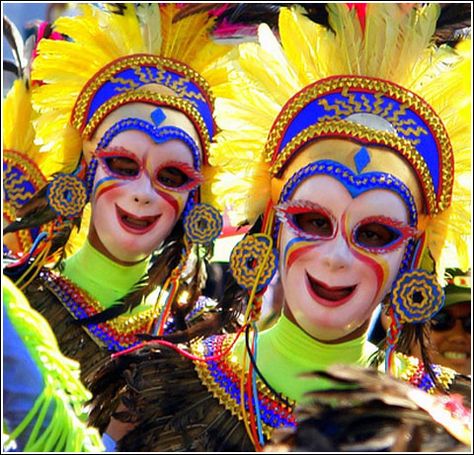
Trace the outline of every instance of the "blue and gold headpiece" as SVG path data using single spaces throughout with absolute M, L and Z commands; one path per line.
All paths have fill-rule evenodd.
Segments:
M 259 43 L 247 43 L 239 46 L 239 52 L 227 63 L 233 85 L 217 102 L 216 116 L 220 132 L 211 148 L 211 163 L 224 169 L 216 179 L 213 190 L 217 203 L 228 210 L 234 223 L 253 222 L 264 213 L 264 231 L 276 241 L 278 237 L 278 220 L 275 216 L 274 205 L 290 197 L 295 188 L 306 178 L 318 172 L 341 177 L 353 195 L 375 188 L 389 188 L 401 195 L 409 210 L 411 224 L 424 234 L 408 248 L 401 269 L 408 270 L 420 268 L 433 272 L 436 263 L 438 276 L 442 276 L 447 257 L 445 245 L 454 246 L 456 262 L 466 269 L 470 261 L 466 240 L 470 234 L 470 201 L 470 185 L 465 177 L 470 174 L 470 41 L 461 42 L 456 49 L 447 46 L 435 47 L 431 42 L 440 8 L 435 4 L 403 8 L 398 4 L 367 4 L 364 24 L 360 22 L 356 12 L 345 4 L 327 4 L 330 29 L 313 23 L 297 8 L 280 10 L 278 40 L 265 24 L 259 27 Z M 348 146 L 336 148 L 332 142 L 344 139 Z M 385 33 L 388 25 L 392 33 Z
M 117 59 L 98 72 L 87 84 L 78 96 L 72 114 L 71 123 L 80 132 L 86 141 L 93 136 L 97 128 L 111 112 L 122 106 L 132 103 L 142 103 L 177 110 L 190 119 L 199 136 L 201 149 L 206 158 L 209 145 L 215 133 L 216 129 L 212 114 L 213 108 L 213 98 L 209 86 L 202 76 L 185 64 L 169 59 L 149 54 L 137 54 Z M 159 109 L 150 114 L 155 124 L 161 124 L 166 117 Z M 182 129 L 187 126 L 179 124 Z
M 43 83 L 33 94 L 33 104 L 41 114 L 35 126 L 36 140 L 50 159 L 43 165 L 44 175 L 51 175 L 56 172 L 72 172 L 83 150 L 87 160 L 103 134 L 119 121 L 128 118 L 149 123 L 151 127 L 178 127 L 196 141 L 205 165 L 210 143 L 216 132 L 213 116 L 213 96 L 211 88 L 214 83 L 211 64 L 229 49 L 213 42 L 209 34 L 215 20 L 206 12 L 176 19 L 179 7 L 173 4 L 124 4 L 118 9 L 111 4 L 104 4 L 99 6 L 81 5 L 82 15 L 74 17 L 61 17 L 54 24 L 54 30 L 69 37 L 68 41 L 41 40 L 38 48 L 39 54 L 33 65 L 32 78 Z
M 281 179 L 287 166 L 291 166 L 291 176 L 298 170 L 290 164 L 297 153 L 308 154 L 307 159 L 297 159 L 298 166 L 315 161 L 317 154 L 308 145 L 321 138 L 337 138 L 354 140 L 365 146 L 385 146 L 402 157 L 402 161 L 395 161 L 393 165 L 382 157 L 376 164 L 365 147 L 352 156 L 352 163 L 343 156 L 338 156 L 337 150 L 325 158 L 344 164 L 358 173 L 380 170 L 409 181 L 409 185 L 421 185 L 424 210 L 429 216 L 440 212 L 448 207 L 451 199 L 453 180 L 453 150 L 447 132 L 440 118 L 424 100 L 415 94 L 393 83 L 377 79 L 357 76 L 335 76 L 315 83 L 305 88 L 291 99 L 283 108 L 271 130 L 265 149 L 271 165 L 270 172 L 276 180 Z M 414 171 L 417 179 L 406 179 L 406 169 L 400 170 L 404 163 Z M 415 195 L 419 190 L 413 189 Z

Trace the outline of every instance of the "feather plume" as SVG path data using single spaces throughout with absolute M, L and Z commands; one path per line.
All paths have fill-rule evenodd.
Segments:
M 298 426 L 294 429 L 275 430 L 267 450 L 309 452 L 322 450 L 333 452 L 363 452 L 408 451 L 419 452 L 464 451 L 471 442 L 469 418 L 469 413 L 454 397 L 440 396 L 432 396 L 403 382 L 373 370 L 350 366 L 334 365 L 325 372 L 319 372 L 312 374 L 329 380 L 333 385 L 329 390 L 311 392 L 305 403 L 296 409 Z M 454 420 L 448 411 L 449 407 L 458 408 L 459 416 L 463 415 L 464 424 Z
M 14 23 L 6 16 L 3 16 L 3 33 L 6 39 L 12 50 L 16 65 L 18 69 L 19 77 L 23 78 L 24 71 L 28 63 L 25 59 L 25 54 L 24 43 L 21 35 Z

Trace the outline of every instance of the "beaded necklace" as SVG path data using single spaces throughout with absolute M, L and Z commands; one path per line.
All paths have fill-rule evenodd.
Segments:
M 134 315 L 122 315 L 110 321 L 103 322 L 99 324 L 90 324 L 84 327 L 95 343 L 102 348 L 106 348 L 111 351 L 120 351 L 134 346 L 142 342 L 137 337 L 138 334 L 142 334 L 147 332 L 150 321 L 156 317 L 156 312 L 154 308 L 151 308 Z M 68 279 L 55 272 L 48 269 L 44 269 L 40 272 L 39 277 L 47 289 L 52 292 L 61 303 L 76 320 L 89 317 L 101 312 L 103 309 L 98 301 L 94 299 L 86 292 Z

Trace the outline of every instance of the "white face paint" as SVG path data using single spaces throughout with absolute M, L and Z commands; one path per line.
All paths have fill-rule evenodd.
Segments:
M 281 225 L 279 244 L 281 262 L 280 268 L 286 303 L 298 325 L 315 338 L 324 341 L 335 341 L 342 338 L 349 339 L 351 334 L 368 320 L 377 305 L 391 288 L 402 261 L 406 242 L 416 231 L 408 226 L 408 211 L 401 197 L 389 190 L 379 189 L 370 190 L 354 198 L 342 183 L 333 177 L 318 175 L 309 178 L 300 184 L 289 201 L 281 205 L 278 210 L 284 221 Z
M 170 233 L 183 211 L 190 192 L 201 180 L 201 176 L 193 167 L 193 156 L 188 146 L 178 140 L 172 140 L 159 144 L 155 143 L 148 135 L 141 131 L 131 130 L 117 135 L 104 150 L 97 150 L 98 164 L 92 196 L 92 224 L 102 245 L 103 253 L 122 262 L 136 262 L 144 259 L 156 249 Z

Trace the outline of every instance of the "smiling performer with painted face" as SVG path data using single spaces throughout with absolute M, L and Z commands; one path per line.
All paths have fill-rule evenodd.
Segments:
M 4 271 L 22 288 L 32 304 L 51 324 L 64 354 L 80 362 L 84 382 L 88 384 L 89 375 L 101 358 L 139 343 L 138 334 L 164 335 L 169 330 L 186 328 L 186 321 L 209 302 L 198 296 L 203 283 L 203 264 L 222 225 L 219 212 L 203 201 L 201 185 L 208 167 L 208 150 L 216 130 L 213 115 L 212 81 L 204 79 L 206 69 L 229 48 L 214 43 L 209 37 L 214 21 L 206 12 L 176 20 L 177 5 L 139 4 L 98 6 L 82 5 L 82 15 L 57 19 L 54 25 L 55 32 L 67 36 L 67 40 L 41 40 L 31 77 L 40 82 L 33 91 L 33 104 L 41 115 L 36 121 L 36 143 L 41 144 L 42 152 L 21 162 L 15 154 L 8 161 L 8 200 L 20 201 L 17 216 L 22 218 L 8 225 L 8 233 L 49 223 L 50 229 L 34 237 L 21 259 L 10 264 Z M 73 227 L 89 222 L 84 210 L 87 201 L 92 208 L 87 239 L 77 252 L 64 260 L 61 255 Z M 32 167 L 49 178 L 49 183 L 25 205 L 18 185 L 28 183 Z M 52 261 L 61 267 L 42 267 Z
M 182 358 L 158 347 L 144 347 L 130 356 L 119 355 L 115 366 L 127 372 L 119 386 L 129 407 L 125 420 L 137 426 L 118 443 L 121 450 L 260 450 L 276 428 L 296 426 L 294 406 L 306 404 L 306 393 L 332 387 L 326 378 L 304 375 L 337 364 L 368 366 L 378 349 L 366 339 L 371 314 L 380 303 L 394 316 L 386 347 L 386 371 L 430 393 L 448 391 L 459 378 L 452 370 L 420 362 L 395 351 L 413 336 L 423 339 L 423 325 L 443 307 L 443 293 L 435 275 L 443 270 L 442 243 L 457 240 L 459 259 L 465 266 L 468 255 L 460 235 L 468 232 L 468 197 L 462 186 L 462 170 L 468 171 L 470 94 L 465 81 L 470 62 L 463 49 L 429 47 L 439 9 L 437 5 L 404 8 L 400 4 L 370 4 L 355 10 L 344 4 L 327 4 L 331 30 L 313 23 L 298 10 L 281 9 L 279 21 L 281 44 L 266 25 L 259 28 L 259 43 L 241 44 L 226 64 L 231 83 L 215 104 L 220 131 L 210 156 L 214 166 L 226 166 L 212 188 L 222 208 L 226 207 L 237 222 L 255 223 L 253 234 L 245 237 L 234 249 L 229 262 L 236 281 L 248 291 L 247 311 L 243 318 L 243 336 L 218 335 L 192 343 L 190 351 L 181 352 Z M 283 313 L 274 326 L 259 334 L 256 326 L 263 294 L 278 266 L 284 293 Z M 448 397 L 448 416 L 440 423 L 465 444 L 470 444 L 469 418 Z M 358 443 L 377 429 L 356 426 L 363 418 L 348 404 L 344 415 L 353 423 Z M 421 421 L 430 421 L 442 433 L 439 423 L 425 414 Z M 456 446 L 454 440 L 447 434 L 445 449 Z M 103 370 L 101 387 L 111 387 Z M 430 444 L 429 433 L 424 432 L 421 444 Z M 427 393 L 414 388 L 415 393 L 429 398 Z

